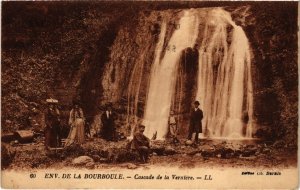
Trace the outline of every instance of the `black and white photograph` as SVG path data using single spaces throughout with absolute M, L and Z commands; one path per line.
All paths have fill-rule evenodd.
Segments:
M 232 1 L 3 1 L 1 7 L 1 171 L 3 188 L 164 188 L 248 189 L 279 188 L 293 189 L 298 187 L 298 24 L 298 2 L 286 1 L 276 2 Z

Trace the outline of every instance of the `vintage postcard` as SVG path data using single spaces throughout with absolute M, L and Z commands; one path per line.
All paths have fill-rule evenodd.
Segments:
M 2 2 L 1 38 L 1 188 L 46 188 L 165 189 L 293 189 L 298 188 L 298 18 L 298 2 L 155 1 L 40 1 L 12 2 Z

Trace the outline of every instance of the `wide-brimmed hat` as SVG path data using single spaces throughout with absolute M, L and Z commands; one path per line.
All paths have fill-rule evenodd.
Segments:
M 200 105 L 199 101 L 195 101 L 194 104 L 196 105 Z
M 58 104 L 58 100 L 57 99 L 49 98 L 50 99 L 46 99 L 46 102 L 49 104 Z

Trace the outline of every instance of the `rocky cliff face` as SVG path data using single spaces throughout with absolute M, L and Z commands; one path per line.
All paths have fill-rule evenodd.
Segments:
M 106 103 L 112 102 L 119 115 L 118 122 L 122 130 L 129 134 L 128 123 L 141 119 L 143 116 L 155 51 L 163 20 L 169 20 L 165 39 L 169 39 L 176 28 L 176 18 L 181 9 L 203 7 L 201 3 L 147 4 L 134 4 L 125 8 L 115 4 L 96 3 L 92 4 L 82 3 L 39 3 L 3 3 L 2 42 L 2 130 L 9 131 L 32 126 L 37 129 L 41 128 L 41 117 L 45 104 L 44 100 L 50 96 L 59 99 L 63 117 L 65 121 L 73 99 L 77 99 L 81 101 L 89 122 L 99 126 L 99 115 Z M 256 122 L 259 127 L 256 136 L 274 140 L 284 138 L 288 139 L 288 143 L 296 144 L 297 140 L 298 96 L 297 89 L 298 84 L 297 65 L 297 3 L 251 3 L 238 6 L 223 6 L 226 10 L 230 12 L 236 24 L 242 26 L 250 42 L 252 53 L 252 64 L 254 104 L 254 115 Z M 187 111 L 195 92 L 186 89 L 181 96 L 191 99 L 181 104 Z M 184 74 L 183 79 L 189 76 Z M 265 6 L 270 8 L 265 10 Z

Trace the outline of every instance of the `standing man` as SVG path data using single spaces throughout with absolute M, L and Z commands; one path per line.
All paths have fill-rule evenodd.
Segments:
M 198 140 L 199 133 L 202 133 L 202 124 L 201 122 L 203 118 L 203 113 L 201 109 L 199 107 L 200 104 L 199 101 L 195 101 L 194 104 L 194 109 L 192 111 L 190 119 L 190 124 L 189 129 L 188 140 L 191 140 L 192 138 L 193 133 L 195 133 L 195 139 L 194 143 L 197 144 L 199 143 Z
M 101 137 L 108 141 L 112 141 L 116 140 L 115 135 L 115 116 L 113 112 L 112 111 L 112 106 L 110 103 L 107 107 L 107 108 L 104 113 L 103 113 L 101 117 L 102 126 Z

